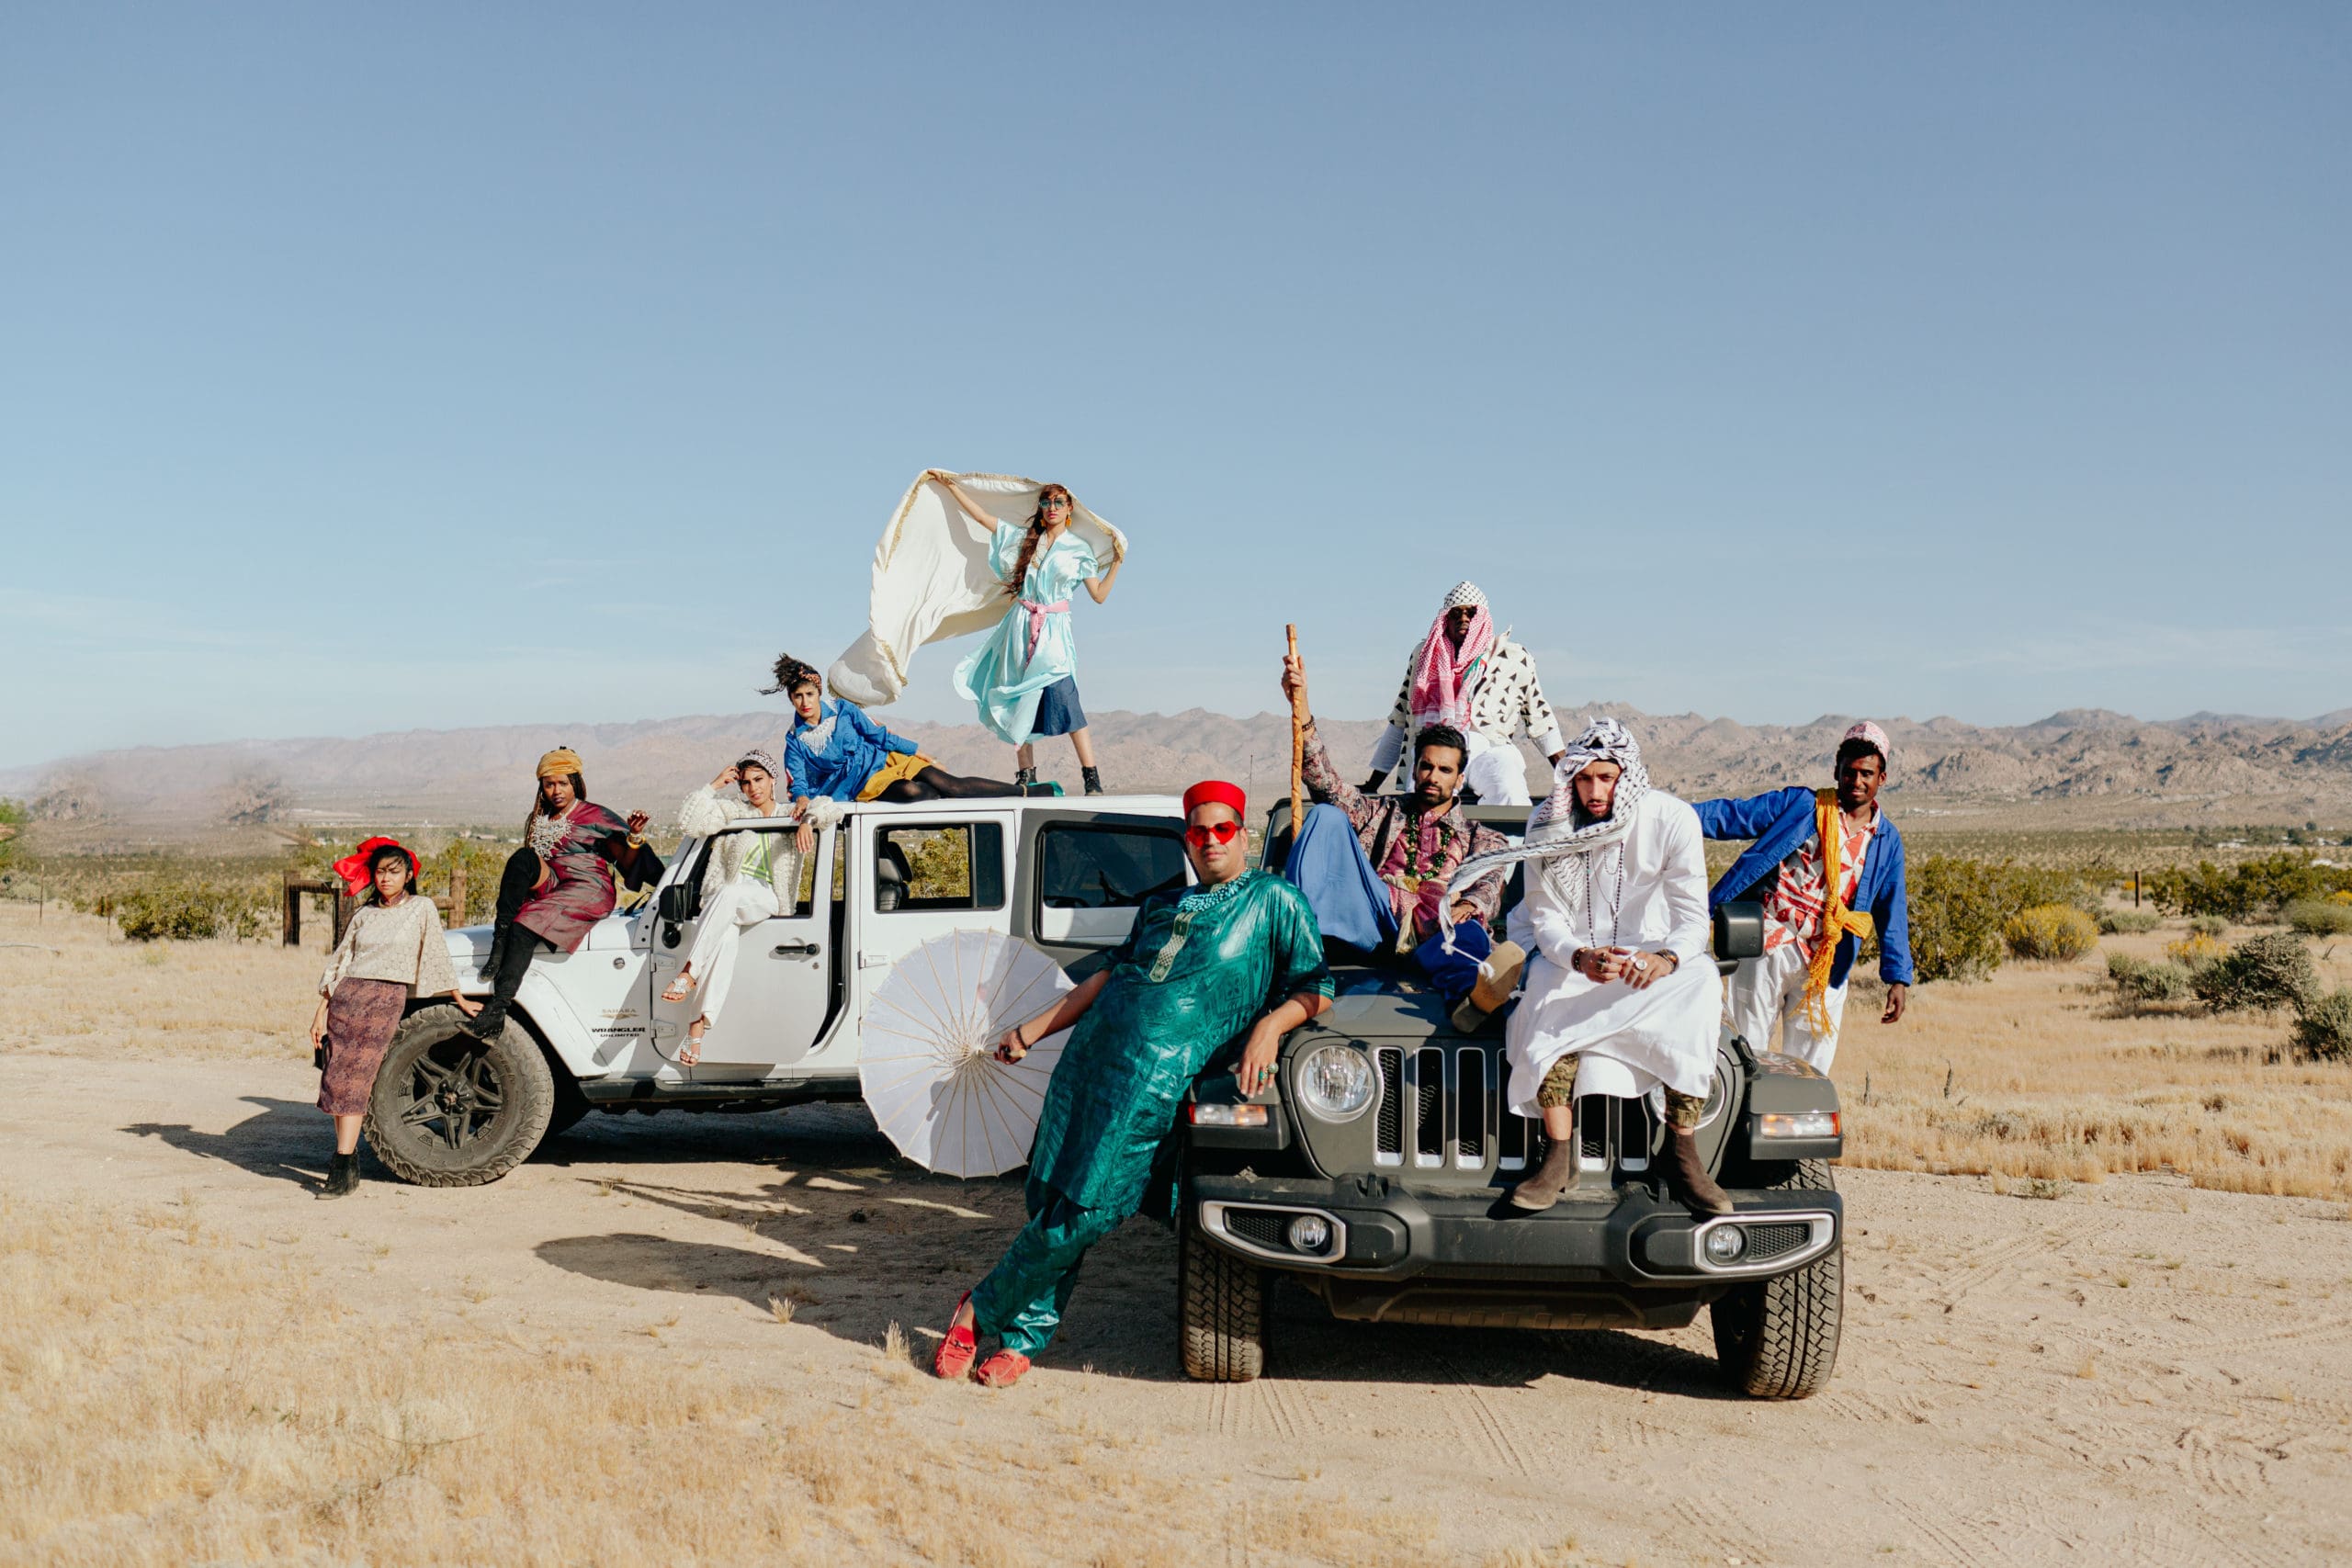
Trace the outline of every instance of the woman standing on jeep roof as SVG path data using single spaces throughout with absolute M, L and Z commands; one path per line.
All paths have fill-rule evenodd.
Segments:
M 1013 784 L 946 773 L 917 750 L 915 742 L 888 730 L 854 704 L 823 698 L 821 678 L 814 667 L 784 653 L 774 664 L 775 685 L 762 689 L 762 694 L 786 694 L 796 713 L 784 754 L 786 771 L 799 803 L 819 797 L 842 801 L 918 802 L 936 799 L 1061 793 L 1058 786 L 1039 786 L 1026 791 Z
M 799 825 L 790 834 L 779 829 L 725 831 L 730 822 L 796 815 L 778 806 L 775 793 L 778 766 L 771 753 L 754 748 L 686 798 L 678 816 L 683 835 L 717 838 L 703 871 L 699 924 L 685 965 L 660 997 L 672 1006 L 685 1003 L 699 990 L 699 1004 L 676 1060 L 683 1066 L 699 1062 L 703 1037 L 725 1003 L 740 946 L 749 929 L 767 919 L 793 914 L 805 858 L 815 850 L 815 829 L 831 827 L 842 818 L 838 805 L 821 797 L 798 807 Z M 741 789 L 741 803 L 717 794 L 731 784 Z
M 982 724 L 1017 749 L 1017 783 L 1036 782 L 1035 737 L 1069 735 L 1080 765 L 1085 795 L 1103 793 L 1076 681 L 1076 649 L 1069 612 L 1071 589 L 1082 585 L 1098 604 L 1106 601 L 1122 562 L 1116 557 L 1102 569 L 1092 547 L 1069 531 L 1075 506 L 1069 491 L 1058 483 L 1043 485 L 1032 515 L 1023 524 L 1003 523 L 986 511 L 951 476 L 942 475 L 940 483 L 971 521 L 990 531 L 990 566 L 1001 580 L 1008 607 L 996 630 L 958 665 L 956 679 L 958 694 L 976 702 Z
M 481 1009 L 459 993 L 438 911 L 432 900 L 417 893 L 415 855 L 390 838 L 370 838 L 333 868 L 361 901 L 320 979 L 320 1001 L 309 1029 L 314 1051 L 322 1052 L 322 1082 L 317 1105 L 334 1119 L 335 1154 L 320 1198 L 345 1196 L 356 1188 L 356 1145 L 379 1066 L 413 997 L 445 993 L 469 1017 Z
M 580 757 L 567 747 L 544 754 L 537 765 L 538 786 L 525 829 L 525 843 L 509 857 L 502 874 L 491 950 L 482 969 L 492 981 L 492 997 L 480 1014 L 463 1025 L 466 1032 L 487 1041 L 498 1033 L 532 959 L 541 949 L 574 953 L 595 923 L 610 913 L 616 903 L 616 871 L 633 887 L 651 886 L 662 875 L 662 863 L 641 838 L 649 815 L 633 811 L 627 820 L 586 799 Z

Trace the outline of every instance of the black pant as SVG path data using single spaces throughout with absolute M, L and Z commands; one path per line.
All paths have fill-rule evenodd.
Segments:
M 491 962 L 492 997 L 472 1024 L 473 1030 L 485 1035 L 493 1033 L 502 1023 L 533 958 L 542 950 L 552 950 L 552 945 L 536 933 L 514 925 L 515 918 L 545 871 L 544 863 L 537 852 L 526 845 L 511 854 L 503 869 L 496 902 Z
M 933 765 L 923 768 L 910 778 L 895 782 L 877 794 L 876 799 L 887 803 L 911 803 L 944 798 L 972 798 L 1051 793 L 1043 786 L 1025 787 L 1014 783 L 953 774 Z

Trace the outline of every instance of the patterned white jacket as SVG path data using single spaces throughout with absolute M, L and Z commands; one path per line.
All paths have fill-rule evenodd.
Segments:
M 1499 635 L 1477 671 L 1470 703 L 1473 727 L 1498 746 L 1510 747 L 1522 727 L 1539 751 L 1548 757 L 1564 750 L 1565 742 L 1550 705 L 1542 690 L 1535 662 L 1526 649 L 1504 632 Z M 1409 700 L 1419 648 L 1418 642 L 1408 659 L 1405 676 L 1387 727 L 1377 740 L 1371 762 L 1372 771 L 1385 773 L 1394 770 L 1403 755 L 1414 725 Z

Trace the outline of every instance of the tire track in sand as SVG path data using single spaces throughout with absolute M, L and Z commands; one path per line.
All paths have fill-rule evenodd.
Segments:
M 1474 1447 L 1486 1450 L 1498 1466 L 1531 1480 L 1536 1472 L 1530 1458 L 1511 1435 L 1509 1424 L 1494 1406 L 1486 1391 L 1473 1382 L 1457 1364 L 1441 1351 L 1432 1356 L 1435 1368 L 1450 1381 L 1433 1385 L 1450 1419 Z

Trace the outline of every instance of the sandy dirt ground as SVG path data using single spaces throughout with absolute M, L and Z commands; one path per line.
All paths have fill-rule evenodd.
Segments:
M 1813 1402 L 1772 1406 L 1732 1398 L 1718 1384 L 1704 1323 L 1668 1335 L 1509 1333 L 1334 1325 L 1304 1297 L 1282 1301 L 1272 1377 L 1234 1388 L 1185 1382 L 1175 1354 L 1170 1237 L 1133 1221 L 1091 1259 L 1064 1335 L 1021 1388 L 1000 1393 L 917 1379 L 896 1416 L 937 1439 L 1009 1449 L 1042 1439 L 1079 1404 L 1094 1423 L 1136 1434 L 1155 1471 L 1194 1476 L 1244 1519 L 1252 1498 L 1340 1495 L 1427 1518 L 1430 1561 L 1772 1563 L 2319 1562 L 2352 1560 L 2352 1231 L 2342 1201 L 2213 1193 L 2163 1176 L 2120 1178 L 2047 1201 L 1996 1193 L 1984 1179 L 1842 1171 L 1849 1214 L 1847 1332 L 1834 1384 Z M 443 1192 L 371 1179 L 352 1201 L 315 1202 L 327 1133 L 306 1063 L 96 1061 L 44 1054 L 0 1056 L 0 1187 L 18 1201 L 189 1205 L 225 1244 L 300 1262 L 362 1314 L 481 1324 L 728 1368 L 786 1413 L 855 1410 L 893 1323 L 924 1359 L 952 1301 L 991 1260 L 1020 1218 L 1017 1185 L 939 1179 L 900 1162 L 858 1108 L 813 1107 L 753 1116 L 594 1116 L 495 1186 Z M 1251 1561 L 1246 1529 L 1165 1517 L 1135 1520 L 1136 1536 L 1216 1530 L 1226 1562 Z

